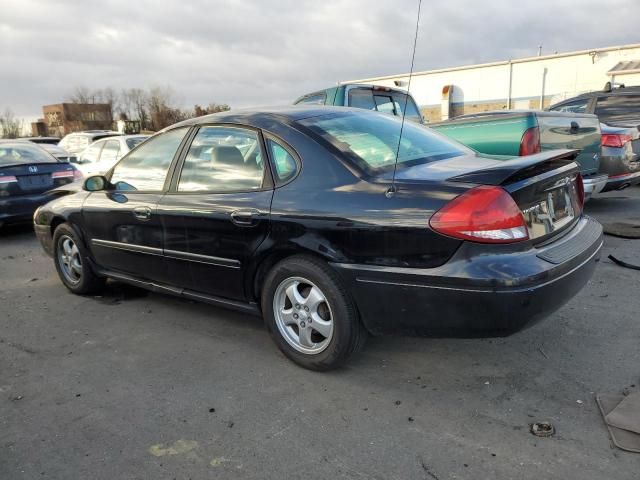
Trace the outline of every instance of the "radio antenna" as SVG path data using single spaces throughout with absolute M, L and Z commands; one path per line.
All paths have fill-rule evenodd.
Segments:
M 411 80 L 414 67 L 415 54 L 416 50 L 419 26 L 421 6 L 422 0 L 419 0 L 418 5 L 418 9 L 415 32 L 414 42 L 411 62 L 411 66 L 408 80 L 407 91 L 405 98 L 402 116 L 400 132 L 398 142 L 391 186 L 385 195 L 389 198 L 392 197 L 396 191 L 395 180 L 399 155 L 406 113 L 406 109 L 410 93 Z

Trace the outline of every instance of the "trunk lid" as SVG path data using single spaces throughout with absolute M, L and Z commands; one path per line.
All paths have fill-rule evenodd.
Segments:
M 522 212 L 532 241 L 536 244 L 546 242 L 571 226 L 578 220 L 582 212 L 582 204 L 578 177 L 580 170 L 575 160 L 578 154 L 577 150 L 557 150 L 511 159 L 499 159 L 480 155 L 461 156 L 406 168 L 397 172 L 397 183 L 417 183 L 433 181 L 446 181 L 456 183 L 468 184 L 470 188 L 477 185 L 489 185 L 502 187 L 511 195 Z
M 42 193 L 74 181 L 74 175 L 75 171 L 74 167 L 67 163 L 58 163 L 50 162 L 48 163 L 39 163 L 12 165 L 0 166 L 0 196 L 28 195 Z

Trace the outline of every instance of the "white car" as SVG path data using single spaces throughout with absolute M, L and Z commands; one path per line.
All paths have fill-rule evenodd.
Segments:
M 61 139 L 58 145 L 66 150 L 70 153 L 75 155 L 79 154 L 88 147 L 91 143 L 104 138 L 122 135 L 119 132 L 107 130 L 88 130 L 86 131 L 70 133 Z
M 150 135 L 141 135 L 124 135 L 105 138 L 94 142 L 90 145 L 78 156 L 77 167 L 86 177 L 94 175 L 98 175 L 106 173 L 115 163 L 127 153 L 148 138 Z

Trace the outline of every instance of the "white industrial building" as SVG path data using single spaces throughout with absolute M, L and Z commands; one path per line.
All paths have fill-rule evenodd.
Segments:
M 413 73 L 410 90 L 425 116 L 432 122 L 461 114 L 499 109 L 540 108 L 584 92 L 603 89 L 608 80 L 629 86 L 640 85 L 640 44 L 627 45 L 540 56 L 489 63 L 417 72 Z M 354 80 L 340 83 L 371 83 L 384 86 L 406 86 L 409 78 L 407 73 L 394 75 Z

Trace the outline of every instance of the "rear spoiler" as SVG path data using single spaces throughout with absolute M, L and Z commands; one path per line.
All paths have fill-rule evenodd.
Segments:
M 539 174 L 562 167 L 569 167 L 574 166 L 576 170 L 580 170 L 578 166 L 574 161 L 581 150 L 558 149 L 531 155 L 504 160 L 498 165 L 484 169 L 473 171 L 449 178 L 448 181 L 456 182 L 473 183 L 488 185 L 501 185 L 523 179 L 532 177 Z

